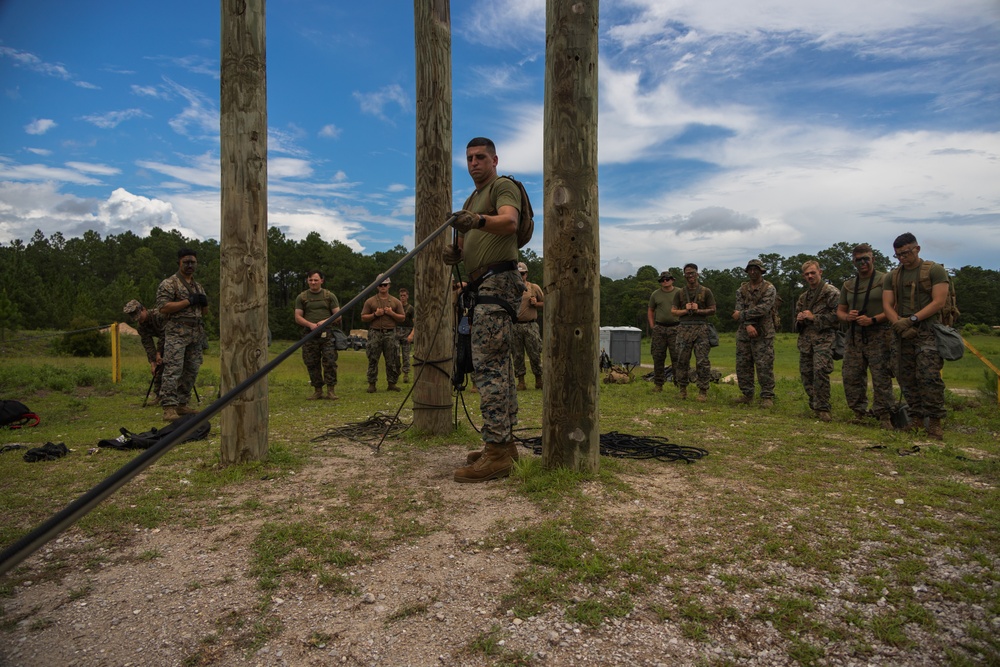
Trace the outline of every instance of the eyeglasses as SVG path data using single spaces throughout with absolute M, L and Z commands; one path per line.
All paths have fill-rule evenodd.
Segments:
M 895 259 L 902 259 L 911 255 L 919 250 L 919 246 L 913 246 L 915 247 L 905 250 L 901 250 L 894 254 Z
M 858 257 L 853 260 L 853 263 L 856 265 L 868 264 L 872 262 L 872 258 L 868 257 Z

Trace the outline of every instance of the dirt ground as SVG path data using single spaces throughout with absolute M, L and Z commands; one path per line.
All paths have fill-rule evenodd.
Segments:
M 758 665 L 795 665 L 786 637 L 753 615 L 774 591 L 764 590 L 733 599 L 734 616 L 716 627 L 709 637 L 691 638 L 677 622 L 660 620 L 651 610 L 678 595 L 670 580 L 651 586 L 637 597 L 633 613 L 595 628 L 567 623 L 564 610 L 555 604 L 536 617 L 518 618 L 502 604 L 516 574 L 527 567 L 527 556 L 514 546 L 492 547 L 498 527 L 539 518 L 539 507 L 514 494 L 507 482 L 472 485 L 453 484 L 450 474 L 465 450 L 393 453 L 390 446 L 377 458 L 365 444 L 338 442 L 299 474 L 226 489 L 215 501 L 229 507 L 255 497 L 264 508 L 292 502 L 321 521 L 331 501 L 323 486 L 375 479 L 386 470 L 407 470 L 397 481 L 436 501 L 424 506 L 421 521 L 433 530 L 393 545 L 383 557 L 346 570 L 352 590 L 327 590 L 316 577 L 285 576 L 276 592 L 263 593 L 250 573 L 253 541 L 264 518 L 250 509 L 200 527 L 140 529 L 121 547 L 100 546 L 95 554 L 80 531 L 72 528 L 25 563 L 39 572 L 47 560 L 64 559 L 72 565 L 61 578 L 23 581 L 4 604 L 4 620 L 17 622 L 0 633 L 0 665 L 13 667 L 393 665 Z M 941 600 L 924 602 L 936 612 L 937 637 L 913 628 L 914 647 L 904 650 L 880 643 L 856 658 L 854 646 L 829 639 L 820 665 L 936 665 L 946 661 L 942 648 L 961 639 L 969 620 L 981 621 L 985 610 Z M 626 522 L 641 505 L 646 533 L 661 531 L 680 542 L 696 520 L 698 498 L 690 496 L 672 464 L 660 464 L 642 477 L 637 500 L 606 499 L 601 506 Z M 770 566 L 783 587 L 824 586 L 835 592 L 820 614 L 843 615 L 846 602 L 837 595 L 851 585 L 850 573 L 836 583 L 776 561 Z M 952 569 L 945 552 L 927 555 Z M 401 465 L 387 465 L 385 457 L 406 456 Z M 489 651 L 469 648 L 490 638 Z M 269 596 L 270 603 L 262 613 L 262 596 Z M 596 484 L 588 493 L 603 493 Z

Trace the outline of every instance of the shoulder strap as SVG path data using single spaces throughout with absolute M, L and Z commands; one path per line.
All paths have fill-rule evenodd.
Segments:
M 932 289 L 930 274 L 931 270 L 934 266 L 935 262 L 928 260 L 923 260 L 920 268 L 919 277 L 919 281 L 922 289 L 923 289 L 929 294 L 931 293 Z

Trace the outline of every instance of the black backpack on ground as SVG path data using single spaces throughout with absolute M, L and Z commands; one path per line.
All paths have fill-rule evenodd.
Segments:
M 16 400 L 0 400 L 0 428 L 7 427 L 5 428 L 14 429 L 37 426 L 40 422 L 40 417 L 36 414 L 30 411 L 26 405 Z
M 103 447 L 108 447 L 121 450 L 147 449 L 162 441 L 197 417 L 196 413 L 182 416 L 177 420 L 160 429 L 154 428 L 148 431 L 140 433 L 133 433 L 124 427 L 120 428 L 121 436 L 115 439 L 105 439 L 99 441 L 98 446 Z M 210 422 L 204 422 L 189 435 L 183 442 L 206 439 L 211 429 Z

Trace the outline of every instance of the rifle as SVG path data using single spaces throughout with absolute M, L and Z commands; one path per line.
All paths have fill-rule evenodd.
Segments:
M 141 407 L 146 407 L 149 396 L 152 388 L 155 382 L 157 377 L 162 374 L 163 364 L 159 365 L 154 373 L 148 388 L 147 393 L 145 397 Z

